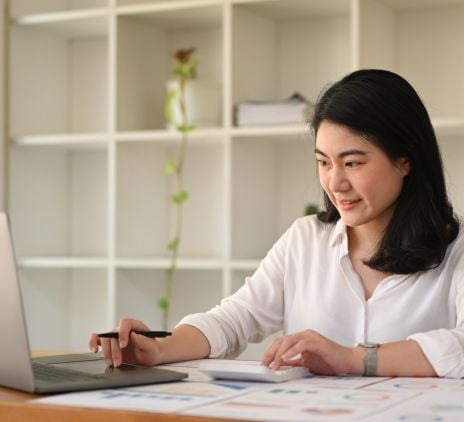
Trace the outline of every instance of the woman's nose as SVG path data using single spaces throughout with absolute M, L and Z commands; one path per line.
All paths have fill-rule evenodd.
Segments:
M 333 168 L 330 175 L 329 186 L 329 187 L 332 192 L 342 192 L 346 191 L 350 189 L 350 184 L 347 178 L 346 177 L 345 172 L 341 169 Z

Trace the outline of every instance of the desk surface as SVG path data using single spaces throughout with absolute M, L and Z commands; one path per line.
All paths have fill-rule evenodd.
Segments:
M 56 420 L 70 422 L 150 422 L 158 421 L 193 422 L 200 422 L 211 421 L 211 418 L 202 418 L 189 416 L 168 414 L 155 414 L 151 412 L 126 411 L 116 410 L 99 409 L 68 407 L 39 404 L 35 404 L 30 400 L 41 396 L 26 393 L 0 387 L 0 420 L 11 422 L 48 422 Z
M 313 407 L 332 408 L 334 403 L 343 405 L 345 410 L 352 416 L 356 415 L 373 417 L 376 422 L 383 422 L 387 420 L 405 420 L 404 416 L 417 416 L 419 411 L 424 418 L 415 420 L 437 420 L 460 422 L 464 421 L 464 380 L 432 378 L 420 378 L 368 379 L 361 377 L 347 378 L 333 377 L 312 377 L 291 384 L 285 389 L 286 383 L 277 389 L 273 386 L 254 389 L 240 396 L 239 401 L 245 396 L 255 404 L 257 396 L 264 397 L 257 419 L 265 420 L 270 415 L 282 417 L 273 405 L 269 407 L 270 394 L 275 401 L 275 394 L 292 394 L 289 402 L 293 403 L 296 393 L 302 393 L 304 405 L 296 408 L 279 401 L 279 407 L 285 407 L 284 411 L 292 412 L 286 420 L 306 420 L 308 411 L 319 410 Z M 226 419 L 228 415 L 241 418 L 246 410 L 240 410 L 232 397 L 227 403 L 227 413 L 223 412 L 226 402 L 214 400 L 210 406 L 192 409 L 194 414 L 211 415 L 211 417 L 192 416 L 181 413 L 155 413 L 148 411 L 109 409 L 103 406 L 90 407 L 89 397 L 78 394 L 79 400 L 68 406 L 68 397 L 55 396 L 51 398 L 52 404 L 33 400 L 43 397 L 6 388 L 0 386 L 0 421 L 17 422 L 46 422 L 53 421 L 80 422 L 149 422 L 157 421 L 186 422 L 231 421 L 235 419 Z M 149 398 L 150 410 L 161 411 L 158 403 Z M 362 399 L 369 401 L 369 406 L 352 404 Z M 316 402 L 305 394 L 317 394 Z M 342 417 L 336 420 L 347 420 Z
M 81 422 L 152 422 L 156 421 L 195 422 L 200 422 L 211 421 L 211 418 L 202 418 L 190 416 L 169 414 L 156 414 L 152 412 L 130 411 L 56 406 L 41 404 L 35 404 L 32 400 L 43 396 L 19 391 L 3 387 L 0 387 L 0 421 L 17 422 L 48 422 L 52 421 Z M 54 354 L 58 352 L 43 351 L 35 351 L 32 356 L 44 356 Z

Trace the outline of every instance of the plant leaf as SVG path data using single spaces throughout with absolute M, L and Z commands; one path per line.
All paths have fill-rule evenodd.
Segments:
M 172 240 L 172 241 L 167 244 L 167 250 L 174 251 L 178 246 L 180 242 L 180 238 L 178 237 L 177 237 Z
M 171 74 L 175 76 L 182 77 L 184 77 L 183 69 L 180 67 L 176 67 L 171 69 Z
M 169 309 L 170 305 L 170 303 L 168 299 L 164 297 L 162 298 L 160 298 L 158 302 L 158 307 L 162 310 L 164 311 Z
M 179 132 L 184 133 L 188 133 L 194 130 L 195 129 L 195 125 L 179 125 L 176 127 Z
M 172 74 L 181 78 L 190 79 L 194 77 L 195 75 L 195 71 L 198 64 L 198 59 L 194 58 L 191 58 L 191 59 L 185 62 L 181 63 L 177 66 L 171 69 L 171 74 Z
M 175 173 L 177 170 L 177 166 L 171 156 L 167 156 L 169 157 L 166 157 L 165 168 L 165 172 L 167 175 L 171 175 Z
M 172 196 L 172 201 L 176 204 L 181 204 L 187 200 L 188 198 L 188 192 L 184 191 L 181 191 Z

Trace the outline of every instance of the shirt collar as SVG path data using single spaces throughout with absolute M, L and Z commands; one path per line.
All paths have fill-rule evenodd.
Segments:
M 348 237 L 347 236 L 346 226 L 343 222 L 341 218 L 336 222 L 336 223 L 333 229 L 333 230 L 330 241 L 330 245 L 333 246 L 341 242 Z

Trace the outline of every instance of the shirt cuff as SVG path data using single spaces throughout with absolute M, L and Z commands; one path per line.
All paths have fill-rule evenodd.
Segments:
M 204 313 L 198 313 L 189 315 L 183 318 L 177 325 L 190 325 L 200 330 L 207 339 L 210 345 L 210 351 L 209 358 L 224 358 L 228 352 L 228 347 L 227 342 L 224 338 L 223 332 L 219 323 L 213 317 L 206 318 Z
M 464 333 L 460 332 L 454 332 L 457 330 L 439 329 L 424 333 L 418 333 L 410 336 L 406 339 L 416 341 L 433 367 L 438 376 L 450 378 L 464 378 L 464 362 L 462 357 L 464 348 Z

